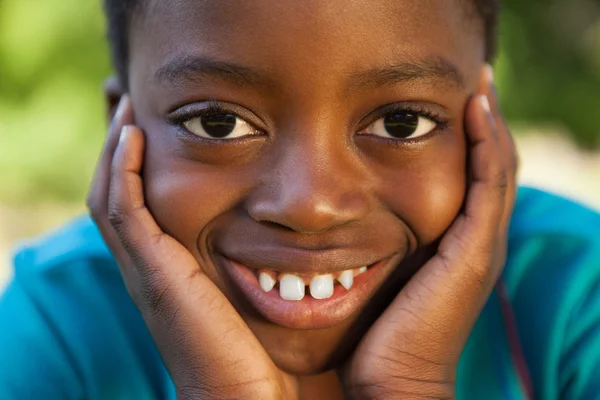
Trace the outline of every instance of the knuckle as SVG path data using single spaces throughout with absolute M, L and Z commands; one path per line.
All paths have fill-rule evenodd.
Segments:
M 514 150 L 511 154 L 509 162 L 509 169 L 513 174 L 517 171 L 518 171 L 520 164 L 520 160 L 518 154 Z
M 490 240 L 483 243 L 476 247 L 473 252 L 466 257 L 464 261 L 466 268 L 469 270 L 474 282 L 483 290 L 487 290 L 495 284 L 496 278 L 495 270 L 497 250 L 495 240 Z
M 205 397 L 207 392 L 205 388 L 200 384 L 195 382 L 189 386 L 188 384 L 184 385 L 178 385 L 176 389 L 177 391 L 177 398 L 183 400 L 201 399 Z
M 146 265 L 140 267 L 138 263 L 138 268 L 140 271 L 140 282 L 141 286 L 140 295 L 140 299 L 146 311 L 153 316 L 163 316 L 169 313 L 170 288 L 166 281 L 157 270 L 155 270 Z
M 490 263 L 482 261 L 475 261 L 469 262 L 467 264 L 468 269 L 472 272 L 473 278 L 476 283 L 482 290 L 486 290 L 492 286 L 493 286 L 494 282 L 493 278 L 491 274 Z
M 148 260 L 152 259 L 146 254 L 147 250 L 143 244 L 135 240 L 130 240 L 126 241 L 120 240 L 128 255 L 135 274 L 135 302 L 143 313 L 153 319 L 159 319 L 163 320 L 173 313 L 169 306 L 171 289 L 166 278 L 160 269 L 154 266 Z M 174 316 L 169 317 L 173 320 Z
M 141 292 L 141 299 L 147 311 L 152 315 L 156 316 L 161 315 L 165 315 L 167 311 L 168 288 L 157 288 L 150 286 L 144 286 L 144 288 Z
M 96 199 L 95 197 L 89 196 L 86 200 L 86 206 L 89 211 L 90 214 L 94 220 L 99 221 L 102 217 L 104 214 L 103 209 L 104 211 L 104 207 L 103 207 L 101 202 Z
M 450 264 L 459 259 L 470 277 L 467 282 L 473 282 L 481 288 L 485 290 L 490 287 L 495 283 L 493 268 L 495 252 L 494 248 L 495 244 L 493 240 L 482 240 L 479 242 L 471 242 L 467 243 L 464 238 L 457 237 L 453 244 L 453 254 L 443 253 L 439 255 L 445 254 L 443 259 L 446 264 Z M 449 265 L 447 268 L 451 268 Z
M 111 206 L 108 210 L 108 219 L 110 223 L 117 232 L 121 233 L 124 229 L 129 217 L 127 213 L 121 209 L 115 206 Z
M 496 173 L 493 179 L 494 185 L 499 194 L 503 195 L 507 191 L 509 184 L 509 179 L 508 172 L 504 169 L 499 170 L 501 171 L 496 172 Z
M 97 216 L 99 209 L 99 205 L 95 198 L 88 196 L 86 199 L 86 206 L 90 213 L 93 217 Z

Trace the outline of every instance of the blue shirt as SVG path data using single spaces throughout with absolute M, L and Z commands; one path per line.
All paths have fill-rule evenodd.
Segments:
M 117 266 L 91 219 L 84 215 L 60 229 L 21 248 L 14 258 L 14 278 L 0 299 L 0 399 L 175 399 L 173 385 L 139 313 L 126 291 Z M 462 355 L 458 371 L 457 398 L 467 400 L 524 399 L 529 384 L 537 399 L 600 399 L 600 214 L 569 201 L 532 189 L 521 189 L 510 228 L 508 257 L 500 286 L 493 292 L 474 328 Z

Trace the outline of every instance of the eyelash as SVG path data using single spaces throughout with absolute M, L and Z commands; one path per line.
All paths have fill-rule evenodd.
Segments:
M 420 105 L 398 104 L 383 108 L 383 112 L 379 113 L 374 117 L 370 123 L 371 124 L 377 120 L 384 117 L 389 114 L 401 112 L 418 115 L 418 116 L 426 118 L 434 122 L 439 127 L 444 127 L 448 125 L 448 121 L 442 118 L 440 114 L 424 106 Z
M 178 125 L 182 127 L 184 123 L 194 118 L 197 118 L 208 115 L 223 114 L 230 114 L 242 119 L 247 120 L 243 117 L 238 115 L 239 114 L 222 106 L 218 101 L 212 100 L 207 101 L 207 106 L 201 109 L 187 110 L 187 107 L 183 107 L 183 111 L 181 108 L 171 112 L 168 117 L 168 119 L 171 124 Z
M 417 104 L 404 104 L 400 103 L 381 107 L 372 116 L 360 131 L 365 129 L 369 126 L 387 115 L 400 112 L 413 114 L 431 120 L 437 125 L 431 132 L 419 137 L 402 139 L 379 137 L 379 136 L 371 138 L 394 147 L 398 147 L 410 145 L 415 145 L 445 131 L 450 124 L 450 120 L 442 118 L 440 114 L 429 108 L 423 105 Z M 373 135 L 363 135 L 360 136 L 372 136 Z
M 185 106 L 170 112 L 167 118 L 168 122 L 176 127 L 180 133 L 193 140 L 209 144 L 230 144 L 238 142 L 242 142 L 248 139 L 248 137 L 242 137 L 224 140 L 220 139 L 211 139 L 200 137 L 188 131 L 188 130 L 184 125 L 184 123 L 193 119 L 208 115 L 223 114 L 230 114 L 245 121 L 255 130 L 257 134 L 263 133 L 263 130 L 257 128 L 255 124 L 247 120 L 249 119 L 242 116 L 237 112 L 229 108 L 222 106 L 220 102 L 216 100 L 206 100 L 206 106 L 201 109 L 189 109 Z
M 211 139 L 201 138 L 187 131 L 183 124 L 188 121 L 194 118 L 199 118 L 203 116 L 217 114 L 231 114 L 245 121 L 258 132 L 264 132 L 252 123 L 236 112 L 224 107 L 216 100 L 209 100 L 206 107 L 200 110 L 190 110 L 192 111 L 178 109 L 170 113 L 168 117 L 169 122 L 193 137 L 205 141 L 214 141 Z M 448 127 L 449 121 L 441 117 L 440 114 L 422 105 L 404 104 L 394 104 L 396 105 L 386 106 L 379 108 L 383 111 L 378 113 L 369 119 L 369 124 L 363 124 L 365 127 L 359 130 L 365 129 L 379 119 L 384 117 L 389 114 L 401 112 L 413 114 L 429 119 L 435 123 L 436 127 L 432 133 L 443 131 Z M 379 138 L 379 139 L 396 143 L 418 141 L 428 138 L 432 134 L 428 134 L 418 138 L 412 139 L 393 139 Z M 245 138 L 228 139 L 228 142 L 233 142 L 239 140 L 244 140 Z M 213 140 L 216 142 L 223 142 L 223 140 Z

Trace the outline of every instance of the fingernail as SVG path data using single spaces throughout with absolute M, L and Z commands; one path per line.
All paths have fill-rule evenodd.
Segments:
M 485 95 L 480 95 L 479 98 L 480 101 L 482 106 L 486 112 L 491 114 L 491 109 L 489 100 L 487 96 Z
M 119 147 L 123 145 L 123 143 L 127 140 L 126 136 L 127 136 L 130 129 L 130 126 L 126 125 L 122 127 L 121 130 L 119 138 Z
M 485 73 L 486 81 L 487 81 L 489 85 L 493 86 L 495 84 L 494 71 L 493 66 L 489 64 L 486 64 L 485 69 Z
M 490 88 L 490 93 L 494 98 L 497 102 L 498 97 L 497 88 L 496 89 L 494 70 L 492 66 L 493 65 L 487 64 L 485 67 L 485 76 L 488 84 Z
M 129 96 L 125 94 L 125 95 L 121 96 L 121 98 L 117 107 L 113 120 L 114 122 L 118 122 L 122 120 L 123 119 L 123 115 L 127 107 L 127 103 L 129 100 Z

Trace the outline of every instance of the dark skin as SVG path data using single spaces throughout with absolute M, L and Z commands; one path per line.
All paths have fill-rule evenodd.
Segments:
M 453 398 L 457 360 L 471 329 L 500 272 L 505 257 L 507 226 L 514 202 L 515 148 L 496 105 L 490 69 L 485 66 L 482 28 L 464 1 L 381 0 L 376 2 L 342 1 L 177 1 L 153 3 L 134 19 L 130 37 L 129 94 L 123 98 L 112 124 L 89 198 L 90 210 L 119 263 L 126 284 L 160 350 L 181 398 L 391 398 Z M 244 301 L 221 267 L 219 256 L 241 257 L 246 263 L 281 271 L 291 266 L 276 260 L 278 252 L 302 249 L 304 272 L 354 263 L 386 260 L 369 299 L 340 321 L 315 327 L 310 315 L 301 315 L 286 324 L 269 321 Z M 173 110 L 205 109 L 211 100 L 255 127 L 252 135 L 229 141 L 200 140 L 173 119 Z M 385 114 L 388 104 L 427 111 L 441 121 L 433 131 L 414 140 L 389 140 L 373 134 L 371 125 Z

